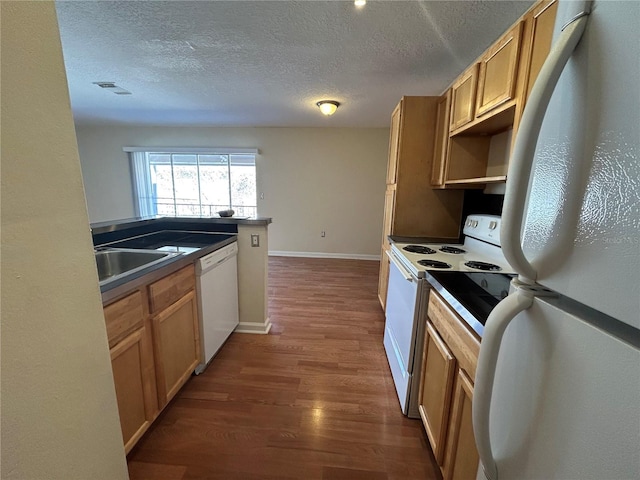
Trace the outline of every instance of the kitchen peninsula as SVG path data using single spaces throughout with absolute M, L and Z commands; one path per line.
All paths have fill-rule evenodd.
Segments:
M 268 333 L 271 324 L 268 318 L 267 300 L 268 225 L 273 221 L 267 217 L 238 218 L 152 217 L 139 217 L 128 219 L 109 221 L 91 224 L 94 247 L 111 246 L 130 248 L 141 248 L 139 243 L 131 242 L 134 238 L 139 242 L 144 237 L 154 236 L 163 233 L 166 240 L 165 245 L 192 247 L 190 252 L 157 265 L 162 269 L 170 263 L 177 269 L 225 245 L 230 242 L 210 244 L 198 234 L 217 233 L 237 235 L 238 251 L 238 278 L 240 323 L 235 332 L 248 333 Z M 132 288 L 128 283 L 115 282 L 101 287 L 103 304 L 110 302 Z M 177 239 L 176 232 L 184 234 Z
M 205 366 L 217 349 L 232 330 L 248 333 L 268 333 L 271 326 L 267 313 L 267 230 L 271 218 L 175 218 L 159 217 L 131 219 L 92 225 L 92 233 L 123 440 L 125 452 L 129 452 L 195 371 Z M 202 264 L 228 273 L 207 279 L 208 291 L 202 290 Z M 209 305 L 209 313 L 205 312 L 203 304 Z

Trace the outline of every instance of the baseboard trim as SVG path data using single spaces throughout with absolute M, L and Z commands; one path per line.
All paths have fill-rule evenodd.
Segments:
M 269 251 L 269 256 L 295 257 L 312 258 L 322 258 L 345 259 L 361 260 L 376 261 L 380 261 L 380 255 L 353 254 L 335 253 L 313 252 L 282 251 Z
M 263 334 L 268 334 L 272 326 L 271 320 L 267 318 L 264 323 L 252 322 L 240 322 L 233 332 L 237 333 Z

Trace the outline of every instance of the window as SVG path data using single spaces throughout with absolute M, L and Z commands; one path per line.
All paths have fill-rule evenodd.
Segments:
M 236 216 L 257 216 L 256 176 L 255 159 L 258 150 L 223 149 L 204 151 L 190 149 L 148 150 L 124 148 L 131 153 L 134 193 L 137 203 L 137 215 L 142 216 L 158 215 L 167 216 L 214 216 L 218 211 L 231 208 L 235 211 Z

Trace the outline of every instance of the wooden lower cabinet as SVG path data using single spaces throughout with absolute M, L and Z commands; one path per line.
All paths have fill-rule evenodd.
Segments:
M 388 248 L 383 248 L 381 255 L 380 263 L 378 293 L 378 297 L 383 310 L 387 309 L 386 308 L 386 303 L 388 287 L 389 275 L 390 264 L 390 260 L 387 254 Z
M 125 338 L 110 350 L 113 374 L 125 452 L 128 453 L 138 440 L 147 430 L 158 413 L 155 384 L 152 348 L 150 334 L 147 328 L 142 327 Z
M 463 480 L 476 478 L 479 462 L 479 457 L 476 449 L 472 423 L 473 380 L 479 351 L 479 339 L 466 327 L 464 323 L 437 293 L 431 290 L 428 310 L 422 362 L 419 410 L 430 444 L 443 475 L 444 480 Z
M 163 408 L 189 378 L 200 360 L 200 339 L 198 313 L 195 289 L 195 274 L 193 264 L 149 284 L 140 286 L 117 300 L 104 306 L 104 314 L 111 356 L 112 368 L 125 451 L 129 452 L 159 414 Z
M 476 478 L 479 462 L 479 456 L 476 449 L 472 421 L 473 384 L 469 378 L 462 369 L 458 369 L 452 402 L 452 409 L 448 429 L 448 436 L 443 467 L 443 480 L 464 480 Z
M 200 347 L 196 297 L 193 290 L 172 305 L 153 318 L 154 342 L 154 350 L 156 362 L 156 371 L 158 399 L 161 408 L 168 403 L 189 378 L 200 360 Z
M 448 347 L 440 337 L 431 323 L 427 323 L 423 354 L 423 375 L 421 381 L 419 411 L 435 456 L 438 463 L 442 465 L 450 406 L 452 388 L 455 372 L 456 361 Z

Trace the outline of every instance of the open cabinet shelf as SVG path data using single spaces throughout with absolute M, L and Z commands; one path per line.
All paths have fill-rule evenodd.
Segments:
M 507 176 L 505 175 L 501 175 L 497 176 L 491 176 L 475 178 L 462 179 L 452 180 L 448 180 L 445 185 L 455 185 L 459 186 L 470 185 L 468 186 L 476 185 L 483 186 L 481 185 L 491 184 L 502 183 L 506 182 Z

